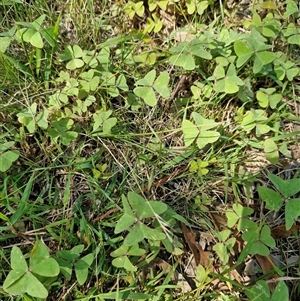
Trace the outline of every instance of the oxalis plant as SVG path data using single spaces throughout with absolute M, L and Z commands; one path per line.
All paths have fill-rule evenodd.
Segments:
M 177 214 L 163 202 L 155 201 L 148 201 L 138 194 L 134 192 L 128 192 L 127 197 L 122 194 L 122 201 L 124 213 L 119 220 L 116 225 L 114 232 L 118 234 L 125 231 L 128 233 L 122 242 L 120 247 L 111 253 L 111 256 L 114 257 L 112 263 L 115 267 L 122 268 L 129 271 L 136 271 L 137 267 L 133 264 L 141 256 L 150 251 L 154 260 L 160 250 L 161 243 L 163 244 L 167 251 L 174 254 L 183 252 L 180 249 L 182 246 L 170 230 L 170 227 L 174 226 L 176 219 L 186 223 L 188 223 L 184 218 Z M 145 248 L 145 244 L 140 243 L 148 241 L 149 246 Z

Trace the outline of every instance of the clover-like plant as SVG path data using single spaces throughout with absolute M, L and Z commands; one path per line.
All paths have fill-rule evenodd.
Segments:
M 48 281 L 48 283 L 55 279 L 55 277 L 59 274 L 60 270 L 59 265 L 55 259 L 51 257 L 47 248 L 41 241 L 36 241 L 36 242 L 30 254 L 29 265 L 28 267 L 25 257 L 19 247 L 13 246 L 11 253 L 11 267 L 12 269 L 7 276 L 3 284 L 3 288 L 9 295 L 22 295 L 27 294 L 33 297 L 46 299 L 48 295 L 48 291 L 44 284 Z
M 269 188 L 264 186 L 258 187 L 258 192 L 260 197 L 266 204 L 266 208 L 270 210 L 277 212 L 284 206 L 285 214 L 285 219 L 286 229 L 289 230 L 293 225 L 295 221 L 300 215 L 300 198 L 294 197 L 298 193 L 300 192 L 300 178 L 296 178 L 285 180 L 281 179 L 280 177 L 273 174 L 269 174 L 268 176 L 270 180 L 276 189 L 276 190 Z
M 203 149 L 207 144 L 216 142 L 220 138 L 220 133 L 217 131 L 210 130 L 217 127 L 219 125 L 213 120 L 207 119 L 203 117 L 197 112 L 192 112 L 191 116 L 195 122 L 185 119 L 183 120 L 182 125 L 183 132 L 185 145 L 189 146 L 195 141 L 199 149 Z

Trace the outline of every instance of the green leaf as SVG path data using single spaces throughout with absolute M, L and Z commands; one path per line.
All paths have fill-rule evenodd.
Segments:
M 66 260 L 70 262 L 75 262 L 75 260 L 79 258 L 81 253 L 82 253 L 84 249 L 84 245 L 76 245 L 78 246 L 74 246 L 71 250 L 62 250 L 57 252 L 56 254 L 57 256 Z
M 124 244 L 128 246 L 131 246 L 137 244 L 145 238 L 142 227 L 141 228 L 142 223 L 139 223 L 135 225 L 133 229 L 131 229 L 129 233 L 124 240 Z
M 243 206 L 238 203 L 234 203 L 236 204 L 233 204 L 233 208 L 235 212 L 236 212 L 239 217 L 244 217 L 252 214 L 254 210 L 251 208 Z
M 190 71 L 195 69 L 196 65 L 195 66 L 195 61 L 192 55 L 188 53 L 182 52 L 184 53 L 181 53 L 173 55 L 169 58 L 169 62 L 174 65 L 177 66 L 181 67 L 186 70 Z
M 11 270 L 7 276 L 3 284 L 3 288 L 7 291 L 10 287 L 13 292 L 15 288 L 16 290 L 15 294 L 20 294 L 26 291 L 26 283 L 24 283 L 24 279 L 20 279 L 26 274 L 26 271 L 16 270 Z
M 216 131 L 203 131 L 202 133 L 201 131 L 198 137 L 196 142 L 199 149 L 203 149 L 207 144 L 210 144 L 215 142 L 219 139 L 220 135 L 220 133 Z
M 265 51 L 260 51 L 262 52 L 257 52 L 254 59 L 253 71 L 255 74 L 259 72 L 260 72 L 263 67 L 264 66 L 269 64 L 274 61 L 275 57 L 276 59 L 276 54 L 271 52 Z
M 249 300 L 262 301 L 269 301 L 270 299 L 270 292 L 268 284 L 263 280 L 258 280 L 255 284 L 255 285 L 250 288 L 252 289 L 246 289 L 246 295 L 251 299 Z M 276 300 L 281 300 L 282 299 L 278 299 Z M 276 301 L 275 300 L 271 300 L 274 301 Z
M 297 199 L 291 199 L 286 202 L 285 210 L 286 228 L 288 230 L 292 227 L 295 221 L 300 215 L 300 200 L 299 198 Z
M 129 192 L 127 196 L 129 202 L 139 218 L 140 219 L 142 219 L 152 217 L 156 215 L 154 214 L 160 214 L 166 211 L 168 208 L 166 204 L 162 202 L 154 201 L 147 202 L 143 197 L 138 194 L 134 192 Z
M 141 79 L 136 82 L 135 81 L 135 85 L 140 86 L 152 86 L 154 82 L 156 75 L 156 70 L 154 69 L 152 70 L 146 74 L 144 78 Z
M 199 135 L 199 131 L 197 127 L 191 121 L 184 119 L 182 123 L 183 134 L 184 138 L 184 142 L 186 147 L 190 146 L 195 140 L 198 136 Z
M 3 289 L 8 293 L 9 293 L 13 295 L 20 295 L 26 292 L 27 287 L 26 272 L 16 271 L 17 270 L 14 270 L 10 271 L 5 280 L 3 284 Z
M 73 59 L 67 63 L 66 68 L 69 70 L 73 70 L 78 69 L 84 66 L 84 61 L 80 59 L 76 58 Z
M 265 93 L 261 91 L 257 91 L 256 96 L 257 99 L 260 106 L 260 107 L 264 108 L 267 108 L 269 103 L 269 96 Z
M 126 230 L 135 222 L 136 218 L 133 214 L 134 213 L 125 212 L 122 217 L 121 217 L 117 223 L 116 227 L 115 228 L 114 233 L 117 234 Z
M 211 119 L 207 119 L 203 117 L 198 113 L 196 112 L 192 112 L 191 116 L 195 121 L 198 126 L 199 126 L 199 129 L 202 133 L 202 131 L 206 131 L 213 128 L 217 127 L 219 125 L 215 121 Z
M 160 228 L 155 229 L 151 229 L 151 228 L 147 226 L 142 223 L 140 225 L 142 232 L 143 230 L 144 237 L 150 240 L 162 240 L 166 238 L 165 234 L 163 233 L 162 232 Z
M 277 300 L 284 301 L 289 301 L 289 291 L 287 286 L 284 281 L 279 281 L 277 284 L 275 289 L 271 297 L 271 300 L 269 301 L 279 301 Z
M 275 210 L 276 212 L 282 207 L 283 201 L 282 197 L 276 192 L 275 191 L 271 189 L 266 187 L 261 186 L 257 188 L 260 197 L 266 204 L 266 208 L 270 210 Z
M 213 246 L 213 249 L 217 254 L 221 260 L 223 265 L 225 265 L 228 261 L 229 259 L 227 247 L 222 243 L 218 243 Z
M 29 266 L 31 271 L 36 274 L 47 277 L 53 277 L 58 275 L 60 270 L 58 264 L 55 259 L 51 258 L 47 248 L 41 241 L 36 241 L 30 255 L 30 262 Z
M 119 257 L 127 254 L 129 247 L 123 244 L 120 247 L 109 254 L 113 257 Z
M 8 47 L 9 47 L 12 40 L 12 38 L 10 37 L 0 37 L 0 53 L 5 53 Z
M 139 248 L 138 244 L 136 245 L 131 246 L 128 252 L 128 255 L 133 256 L 141 256 L 145 254 L 147 252 L 143 249 Z
M 287 3 L 287 4 L 284 15 L 282 16 L 286 19 L 291 15 L 295 13 L 298 13 L 299 11 L 299 9 L 295 1 L 291 0 L 286 1 Z
M 247 43 L 243 41 L 239 40 L 238 40 L 234 42 L 234 48 L 235 52 L 238 57 L 236 65 L 237 67 L 238 68 L 245 64 L 252 56 L 254 53 L 254 51 L 251 46 Z
M 7 151 L 3 153 L 0 153 L 0 171 L 2 172 L 6 172 L 19 157 L 20 154 L 19 151 L 15 150 L 10 150 L 12 151 Z
M 28 273 L 24 276 L 26 276 L 27 284 L 27 288 L 26 292 L 31 296 L 38 298 L 42 298 L 43 299 L 47 298 L 48 294 L 48 292 L 46 288 L 44 286 L 35 276 L 30 273 Z
M 88 276 L 88 270 L 92 263 L 94 259 L 94 255 L 91 253 L 90 253 L 80 259 L 76 262 L 75 263 L 74 268 L 75 266 L 75 272 L 77 280 L 79 284 L 79 285 L 83 285 L 86 281 Z
M 25 293 L 27 293 L 31 296 L 44 299 L 48 297 L 48 292 L 41 282 L 33 275 L 29 272 L 26 272 L 18 281 L 14 282 L 11 286 L 6 287 L 6 283 L 4 281 L 4 290 L 9 293 L 13 295 L 21 295 Z M 14 272 L 16 271 L 12 271 L 10 272 Z
M 154 107 L 157 103 L 157 101 L 154 90 L 150 87 L 136 87 L 133 91 L 135 95 L 143 99 L 147 105 Z
M 281 179 L 280 177 L 273 174 L 269 174 L 268 176 L 271 181 L 274 185 L 279 191 L 281 193 L 286 197 L 290 197 L 295 195 L 296 194 L 300 191 L 300 178 L 297 178 L 286 180 Z
M 273 164 L 277 164 L 279 159 L 279 154 L 277 144 L 271 139 L 266 139 L 264 142 L 264 149 L 265 155 L 268 161 Z
M 260 237 L 260 241 L 269 247 L 275 247 L 276 244 L 274 239 L 271 235 L 271 231 L 269 226 L 265 225 L 264 225 L 261 230 Z
M 71 280 L 72 274 L 73 263 L 65 259 L 59 258 L 57 258 L 57 261 L 60 267 L 60 270 L 64 277 L 69 281 Z
M 129 271 L 133 272 L 137 271 L 137 269 L 130 261 L 127 256 L 120 256 L 122 257 L 115 258 L 112 262 L 113 265 L 118 268 L 123 268 Z
M 169 74 L 166 70 L 159 75 L 155 81 L 153 86 L 156 91 L 164 98 L 169 98 L 170 96 L 170 92 L 168 87 L 169 81 Z
M 232 228 L 237 222 L 239 218 L 235 212 L 231 211 L 227 211 L 226 214 L 227 220 L 227 224 L 229 228 Z
M 12 249 L 10 262 L 11 260 L 11 265 L 12 269 L 18 271 L 22 273 L 26 272 L 28 268 L 27 265 L 26 261 L 19 247 L 14 246 Z

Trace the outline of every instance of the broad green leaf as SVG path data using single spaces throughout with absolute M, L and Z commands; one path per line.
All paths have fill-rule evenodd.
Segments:
M 270 126 L 269 126 L 265 124 L 257 124 L 256 127 L 256 134 L 259 138 L 262 134 L 263 135 L 267 133 L 271 130 Z
M 80 59 L 76 58 L 73 59 L 67 63 L 66 68 L 69 70 L 73 70 L 78 69 L 84 66 L 84 61 Z
M 255 285 L 251 287 L 251 289 L 246 288 L 246 295 L 251 299 L 249 300 L 262 301 L 269 301 L 270 299 L 270 292 L 268 284 L 263 280 L 258 280 L 255 284 Z M 281 300 L 282 299 L 278 299 L 276 300 Z M 275 300 L 271 300 L 274 301 L 276 301 Z
M 189 47 L 187 49 L 188 52 L 204 59 L 210 60 L 212 59 L 212 55 L 207 51 L 203 48 L 203 41 L 200 40 L 196 38 L 189 43 Z
M 240 231 L 242 231 L 250 229 L 256 227 L 256 224 L 251 220 L 247 218 L 240 218 L 237 225 L 237 229 Z
M 71 262 L 75 262 L 75 260 L 79 258 L 81 253 L 82 253 L 84 249 L 84 245 L 76 245 L 78 246 L 74 246 L 71 250 L 62 250 L 57 252 L 56 255 L 61 258 L 62 258 Z
M 229 228 L 232 228 L 237 222 L 239 218 L 235 212 L 231 211 L 227 211 L 226 214 L 227 220 L 227 224 Z
M 254 210 L 251 208 L 243 206 L 238 203 L 234 203 L 236 204 L 233 204 L 233 208 L 235 212 L 236 212 L 239 217 L 242 217 L 247 216 L 252 214 Z
M 287 286 L 284 281 L 279 281 L 276 286 L 274 291 L 271 297 L 270 301 L 276 301 L 280 300 L 281 301 L 289 301 L 289 290 Z
M 152 70 L 145 75 L 144 78 L 141 79 L 136 82 L 135 83 L 136 86 L 152 86 L 154 82 L 156 75 L 156 70 L 154 69 Z
M 268 174 L 269 178 L 277 189 L 278 189 L 280 193 L 281 193 L 286 197 L 291 197 L 298 193 L 300 190 L 300 178 L 297 178 L 286 180 L 281 179 L 280 177 L 273 174 Z
M 41 298 L 43 299 L 47 298 L 48 294 L 48 292 L 46 288 L 44 286 L 33 274 L 29 273 L 28 273 L 23 277 L 26 277 L 27 285 L 26 291 L 29 295 L 37 298 Z
M 278 93 L 271 95 L 269 101 L 271 109 L 275 110 L 274 109 L 278 106 L 276 105 L 281 101 L 282 97 L 279 93 Z
M 217 254 L 222 262 L 223 266 L 224 265 L 228 262 L 229 258 L 227 247 L 222 243 L 216 243 L 213 247 L 213 249 Z
M 8 47 L 9 47 L 12 40 L 12 38 L 10 37 L 0 37 L 0 53 L 5 53 Z
M 48 294 L 48 292 L 41 282 L 33 275 L 29 272 L 27 272 L 18 280 L 11 285 L 10 286 L 6 286 L 7 284 L 5 280 L 3 287 L 5 291 L 13 295 L 21 295 L 27 292 L 30 296 L 43 299 L 47 298 Z M 10 274 L 16 273 L 16 271 L 11 271 Z M 9 276 L 9 274 L 7 278 L 8 280 Z
M 238 68 L 245 64 L 252 56 L 254 53 L 254 51 L 251 46 L 247 43 L 243 41 L 239 40 L 238 40 L 234 42 L 234 48 L 235 52 L 238 57 L 236 66 Z
M 128 252 L 128 255 L 133 256 L 140 256 L 144 255 L 146 251 L 143 249 L 139 248 L 138 243 L 137 245 L 133 245 L 132 248 L 131 246 Z
M 265 155 L 268 161 L 273 164 L 277 164 L 277 163 L 279 159 L 279 155 L 278 148 L 275 142 L 271 139 L 266 139 L 264 142 L 264 149 Z
M 22 277 L 27 273 L 19 270 L 11 270 L 7 276 L 3 284 L 3 288 L 7 291 L 7 289 L 11 287 L 12 292 L 15 288 L 15 283 L 17 292 L 15 292 L 16 294 L 20 293 L 20 294 L 26 291 L 26 284 L 22 278 Z
M 197 127 L 191 121 L 184 119 L 182 123 L 183 132 L 184 138 L 184 142 L 186 147 L 190 146 L 195 140 L 198 136 L 199 135 L 199 131 Z
M 198 113 L 196 112 L 192 112 L 191 116 L 195 121 L 198 126 L 200 132 L 209 130 L 218 126 L 218 123 L 211 119 L 207 119 L 202 116 Z
M 124 268 L 126 270 L 133 272 L 137 271 L 137 269 L 130 261 L 127 256 L 120 256 L 122 257 L 115 258 L 112 262 L 113 265 L 118 268 Z
M 290 81 L 292 81 L 294 78 L 295 77 L 299 74 L 299 68 L 297 67 L 289 69 L 286 72 L 287 79 Z
M 26 272 L 28 268 L 26 261 L 19 247 L 14 246 L 12 249 L 11 253 L 11 257 L 10 262 L 11 260 L 11 265 L 12 269 L 18 271 L 22 273 Z
M 214 87 L 216 91 L 216 92 L 220 93 L 224 92 L 228 94 L 233 94 L 238 92 L 239 91 L 239 87 L 231 80 L 227 78 L 217 81 Z
M 114 231 L 115 234 L 117 234 L 126 230 L 135 222 L 136 218 L 131 212 L 125 212 L 122 216 L 118 221 Z
M 145 238 L 143 230 L 141 226 L 142 224 L 143 223 L 139 222 L 131 229 L 129 233 L 124 240 L 124 244 L 128 246 L 131 246 L 137 244 Z
M 285 209 L 286 228 L 288 230 L 292 227 L 295 221 L 300 215 L 300 200 L 299 198 L 297 199 L 291 199 L 286 202 Z
M 1 153 L 0 154 L 0 171 L 2 172 L 6 172 L 19 157 L 19 151 L 15 150 L 10 150 L 12 151 L 8 151 Z
M 295 13 L 298 13 L 299 12 L 299 8 L 296 3 L 296 2 L 292 0 L 290 0 L 286 1 L 287 4 L 284 15 L 283 16 L 285 19 L 291 15 Z
M 26 292 L 27 286 L 27 280 L 26 276 L 27 274 L 28 273 L 15 270 L 11 270 L 7 276 L 3 284 L 3 289 L 7 292 L 13 295 L 20 295 Z
M 39 32 L 35 32 L 31 37 L 30 42 L 33 46 L 37 48 L 42 49 L 44 45 L 43 40 L 40 33 Z
M 146 104 L 150 106 L 154 106 L 157 104 L 157 100 L 155 94 L 155 93 L 152 87 L 136 87 L 133 91 L 136 96 L 140 97 L 144 100 Z
M 173 55 L 169 58 L 169 62 L 174 65 L 177 66 L 181 67 L 186 70 L 190 71 L 195 69 L 196 65 L 195 66 L 195 61 L 192 55 L 188 53 L 179 53 L 174 55 Z
M 94 259 L 94 255 L 91 253 L 81 258 L 76 262 L 75 263 L 74 268 L 75 266 L 75 272 L 77 280 L 79 285 L 83 285 L 86 281 L 88 276 L 88 270 L 92 263 Z
M 206 9 L 207 9 L 209 5 L 209 1 L 203 0 L 205 1 L 201 1 L 197 3 L 197 13 L 200 15 L 202 15 Z
M 276 192 L 270 188 L 264 187 L 260 186 L 262 187 L 258 187 L 258 192 L 260 197 L 266 204 L 266 208 L 270 210 L 275 210 L 276 212 L 282 207 L 283 201 L 282 197 Z
M 40 241 L 36 241 L 30 255 L 30 262 L 29 266 L 31 271 L 36 274 L 47 277 L 53 277 L 58 275 L 60 270 L 57 261 L 53 258 L 51 258 L 48 250 L 46 246 Z
M 84 54 L 80 46 L 76 44 L 74 45 L 72 51 L 73 49 L 73 57 L 76 58 L 82 58 Z
M 33 27 L 38 31 L 39 29 L 40 31 L 41 26 L 44 21 L 46 17 L 45 13 L 44 15 L 43 13 L 42 15 L 32 22 Z
M 129 247 L 123 244 L 120 247 L 109 254 L 113 257 L 119 257 L 127 254 Z
M 113 117 L 114 118 L 110 118 L 104 121 L 103 126 L 103 133 L 106 134 L 110 134 L 112 129 L 117 123 L 117 118 Z
M 156 91 L 164 98 L 168 98 L 170 97 L 170 93 L 168 85 L 169 83 L 169 74 L 166 70 L 159 75 L 155 81 L 153 86 Z
M 142 223 L 140 223 L 140 226 L 145 238 L 149 239 L 150 240 L 162 240 L 166 238 L 165 234 L 162 232 L 160 228 L 156 229 L 153 229 L 147 226 Z
M 264 225 L 261 230 L 260 237 L 260 241 L 269 247 L 275 247 L 276 244 L 274 239 L 271 235 L 271 231 L 269 226 L 265 225 Z
M 267 65 L 272 62 L 273 62 L 276 57 L 276 54 L 271 52 L 265 51 L 260 51 L 262 52 L 257 52 L 254 59 L 253 71 L 255 74 L 260 72 L 263 67 L 263 66 Z
M 219 139 L 220 135 L 220 133 L 216 131 L 203 131 L 202 133 L 201 131 L 198 137 L 196 142 L 199 149 L 203 149 L 207 144 L 210 144 L 215 142 Z
M 15 143 L 14 141 L 8 141 L 10 142 L 5 142 L 0 145 L 0 152 L 3 152 L 8 149 L 12 147 Z
M 267 256 L 271 253 L 270 252 L 267 246 L 259 241 L 257 241 L 251 246 L 250 251 L 249 253 L 254 255 L 257 254 L 261 255 L 262 256 Z
M 72 276 L 73 264 L 72 262 L 65 259 L 59 258 L 56 259 L 60 267 L 60 270 L 64 277 L 69 281 L 70 281 Z
M 140 220 L 141 219 L 147 218 L 155 216 L 155 214 L 160 214 L 166 211 L 168 207 L 167 206 L 166 204 L 162 202 L 154 201 L 147 202 L 143 197 L 138 194 L 134 192 L 129 192 L 128 195 L 128 200 L 131 205 L 133 209 L 136 213 Z
M 256 96 L 257 99 L 260 106 L 260 107 L 265 108 L 267 108 L 269 104 L 269 95 L 268 95 L 265 93 L 261 91 L 257 91 Z

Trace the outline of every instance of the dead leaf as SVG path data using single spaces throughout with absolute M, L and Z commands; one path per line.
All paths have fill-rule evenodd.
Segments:
M 196 241 L 195 238 L 196 238 L 196 234 L 192 231 L 187 228 L 185 224 L 181 223 L 181 228 L 185 239 L 190 249 L 194 256 L 197 267 L 200 264 L 204 267 L 206 268 L 210 266 L 210 262 L 209 258 L 207 254 Z
M 264 275 L 268 274 L 274 270 L 275 263 L 270 255 L 268 256 L 255 255 L 255 258 L 259 264 L 261 268 Z M 269 282 L 268 284 L 271 292 L 273 292 L 276 287 L 276 282 Z M 269 276 L 265 279 L 274 279 L 279 277 L 279 275 L 277 274 L 273 274 Z
M 282 225 L 275 227 L 272 229 L 271 230 L 271 236 L 275 239 L 283 239 L 288 237 L 294 233 L 300 230 L 300 225 L 293 225 L 290 230 L 286 230 L 286 226 L 285 225 Z

